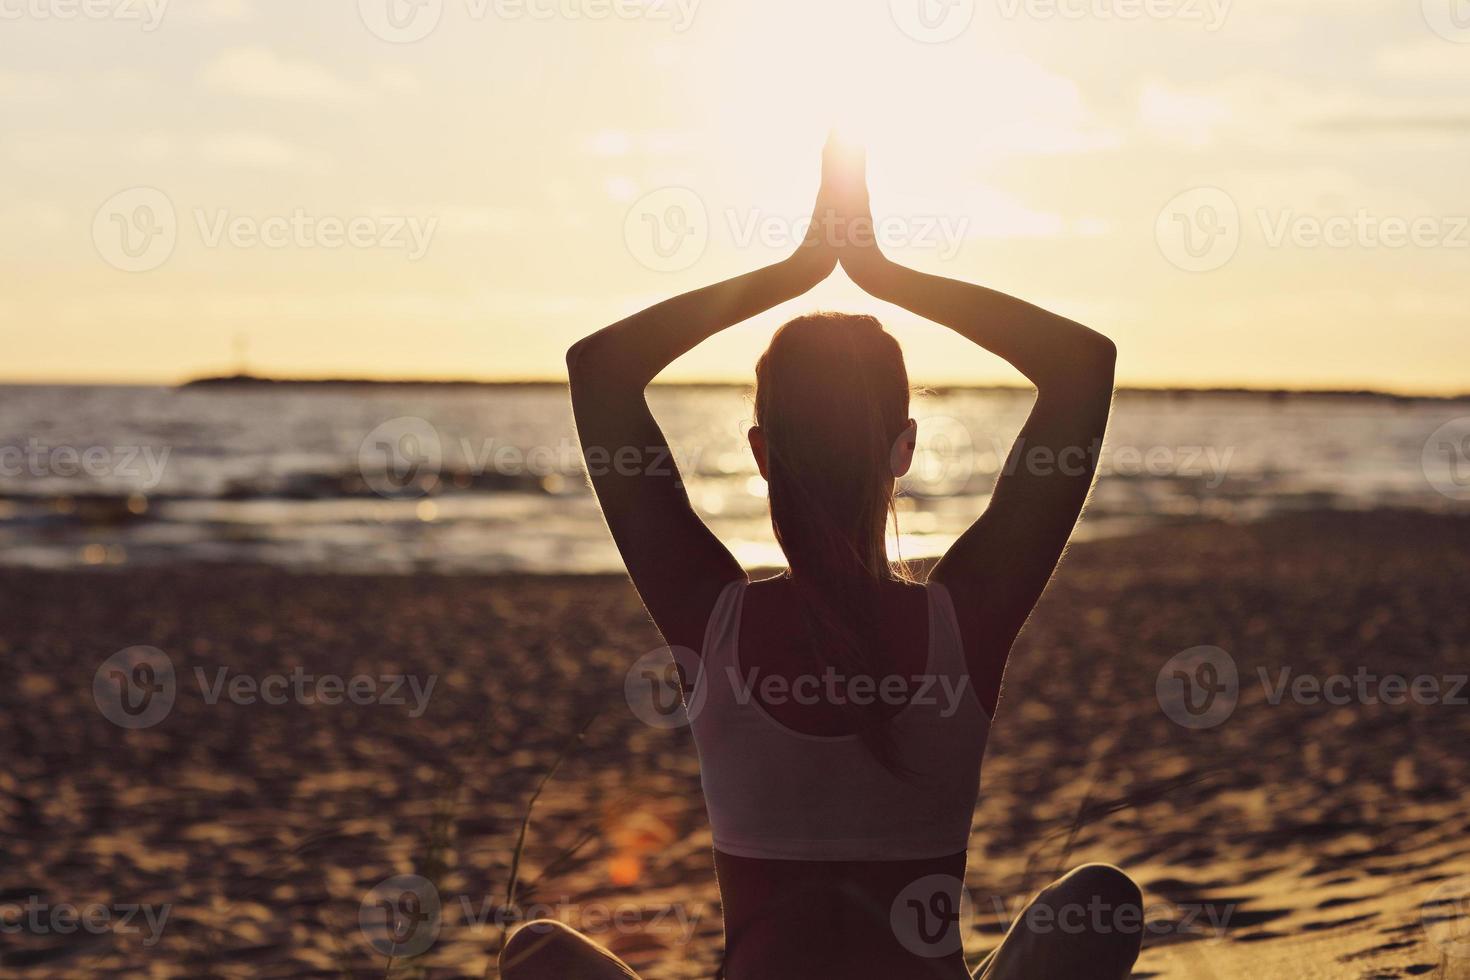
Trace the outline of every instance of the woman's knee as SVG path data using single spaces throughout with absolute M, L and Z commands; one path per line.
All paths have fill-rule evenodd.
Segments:
M 637 980 L 637 975 L 622 961 L 575 930 L 555 920 L 543 919 L 529 922 L 510 937 L 499 957 L 501 980 Z
M 1059 921 L 1067 919 L 1085 924 L 1077 931 L 1086 935 L 1085 946 L 1099 959 L 1098 968 L 1125 969 L 1132 965 L 1140 952 L 1145 925 L 1142 892 L 1138 885 L 1125 873 L 1116 867 L 1101 863 L 1079 866 L 1057 883 L 1051 904 L 1065 907 L 1057 910 Z
M 576 932 L 557 920 L 543 919 L 529 922 L 509 937 L 499 956 L 500 976 L 505 980 L 549 975 L 546 969 L 568 958 L 583 941 Z
M 1095 896 L 1104 903 L 1116 907 L 1129 907 L 1141 909 L 1143 898 L 1140 888 L 1125 872 L 1113 865 L 1101 863 L 1090 863 L 1075 868 L 1059 884 L 1064 883 L 1079 892 L 1088 896 Z

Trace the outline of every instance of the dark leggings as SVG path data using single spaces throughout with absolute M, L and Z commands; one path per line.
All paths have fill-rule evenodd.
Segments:
M 1001 944 L 974 970 L 974 980 L 1049 980 L 1060 977 L 1086 977 L 1090 980 L 1126 980 L 1139 953 L 1143 929 L 1142 896 L 1136 884 L 1119 869 L 1102 863 L 1079 867 L 1038 893 L 1017 918 Z M 554 920 L 537 920 L 514 933 L 500 957 L 501 980 L 639 980 L 638 975 L 619 958 L 581 934 Z

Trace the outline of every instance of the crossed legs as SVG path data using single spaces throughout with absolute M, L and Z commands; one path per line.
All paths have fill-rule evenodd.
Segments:
M 1051 980 L 1086 977 L 1090 980 L 1127 980 L 1139 953 L 1143 931 L 1142 895 L 1137 885 L 1124 873 L 1111 865 L 1091 864 L 1079 867 L 1039 892 L 1020 915 L 998 948 L 975 971 L 973 980 Z M 572 929 L 554 920 L 540 920 L 530 923 L 511 936 L 500 956 L 501 980 L 639 980 L 638 975 L 616 956 Z

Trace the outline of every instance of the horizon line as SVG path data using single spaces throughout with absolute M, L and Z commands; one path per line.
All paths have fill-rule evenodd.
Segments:
M 204 375 L 180 381 L 0 379 L 0 387 L 163 387 L 167 388 L 248 386 L 425 387 L 566 387 L 566 378 L 529 376 L 486 379 L 439 377 L 416 377 L 276 376 L 249 374 Z M 1118 393 L 1145 394 L 1204 394 L 1276 396 L 1295 395 L 1387 398 L 1397 400 L 1470 401 L 1470 390 L 1458 391 L 1408 390 L 1356 385 L 1327 384 L 1308 386 L 1257 385 L 1234 382 L 1202 383 L 1119 383 L 1115 389 Z M 916 391 L 1034 391 L 1030 385 L 1001 382 L 939 382 L 914 386 Z M 654 381 L 650 387 L 667 388 L 752 388 L 753 381 L 697 379 Z

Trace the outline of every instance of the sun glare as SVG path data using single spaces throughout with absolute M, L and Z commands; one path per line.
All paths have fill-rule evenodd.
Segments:
M 866 149 L 876 212 L 968 216 L 968 227 L 995 235 L 1034 235 L 1041 222 L 1001 187 L 987 183 L 992 166 L 1003 160 L 1106 142 L 1106 135 L 1091 132 L 1084 103 L 1077 86 L 1016 52 L 986 45 L 984 38 L 947 45 L 918 45 L 896 28 L 885 5 L 857 6 L 837 0 L 788 5 L 735 46 L 725 40 L 709 54 L 721 64 L 719 88 L 710 93 L 712 140 L 728 148 L 723 165 L 732 195 L 751 195 L 763 208 L 798 209 L 810 191 L 793 173 L 814 172 L 816 153 L 829 130 Z

